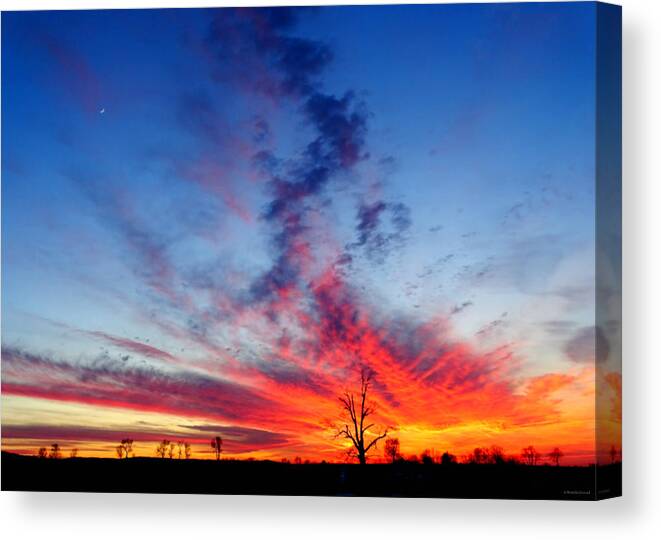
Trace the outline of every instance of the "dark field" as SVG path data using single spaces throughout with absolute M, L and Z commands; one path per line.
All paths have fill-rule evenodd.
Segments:
M 400 497 L 491 498 L 594 500 L 621 495 L 621 464 L 597 467 L 573 467 L 457 464 L 449 465 L 427 465 L 412 463 L 358 465 L 340 464 L 288 464 L 265 461 L 225 461 L 161 459 L 149 458 L 111 459 L 79 458 L 52 460 L 18 455 L 2 452 L 2 490 L 17 491 L 63 491 L 220 494 Z M 595 470 L 599 476 L 596 490 Z

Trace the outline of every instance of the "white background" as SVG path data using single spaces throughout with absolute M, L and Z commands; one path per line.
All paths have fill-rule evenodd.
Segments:
M 661 92 L 661 3 L 657 0 L 623 0 L 624 34 L 624 445 L 624 498 L 598 502 L 415 500 L 168 495 L 0 493 L 0 538 L 128 539 L 137 537 L 169 539 L 280 538 L 297 539 L 320 538 L 384 539 L 435 538 L 494 538 L 559 539 L 661 538 L 661 437 L 661 387 L 661 318 L 657 310 L 661 277 L 661 211 L 659 207 L 661 172 L 658 159 L 661 152 L 659 131 Z M 211 0 L 188 4 L 182 0 L 0 1 L 1 10 L 14 9 L 104 7 L 186 7 L 212 5 L 318 4 L 330 2 Z

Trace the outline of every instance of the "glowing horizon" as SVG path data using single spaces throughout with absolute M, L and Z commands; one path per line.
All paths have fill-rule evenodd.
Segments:
M 213 458 L 209 440 L 217 434 L 224 438 L 223 458 L 342 460 L 347 443 L 333 436 L 341 392 L 356 390 L 359 366 L 373 370 L 374 421 L 399 439 L 404 457 L 427 450 L 464 456 L 477 447 L 499 446 L 512 457 L 531 444 L 544 456 L 559 446 L 565 465 L 601 462 L 621 436 L 621 377 L 615 352 L 597 368 L 595 316 L 595 151 L 594 4 L 504 5 L 472 5 L 191 10 L 161 10 L 3 13 L 2 310 L 2 450 L 33 454 L 54 442 L 83 456 L 113 456 L 121 438 L 134 438 L 136 455 L 152 456 L 160 439 L 189 441 L 195 458 Z M 610 408 L 596 449 L 595 387 Z M 371 459 L 382 459 L 382 445 Z

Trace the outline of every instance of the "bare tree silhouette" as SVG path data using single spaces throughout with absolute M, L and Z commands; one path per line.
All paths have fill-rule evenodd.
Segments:
M 176 446 L 177 448 L 177 443 L 175 442 L 170 442 L 168 450 L 168 457 L 171 459 L 173 459 L 175 454 Z
M 618 457 L 618 451 L 614 444 L 613 446 L 612 444 L 609 454 L 611 459 L 611 463 L 615 463 Z
M 557 447 L 550 452 L 548 456 L 551 460 L 557 466 L 559 466 L 560 459 L 564 456 L 564 453 Z
M 400 444 L 398 438 L 387 438 L 385 441 L 384 456 L 388 459 L 393 463 L 400 457 Z
M 119 459 L 121 459 L 123 458 L 124 450 L 121 444 L 118 444 L 115 448 L 116 454 Z
M 373 373 L 369 368 L 363 367 L 360 371 L 360 391 L 358 395 L 347 391 L 339 398 L 344 416 L 348 417 L 344 425 L 336 429 L 336 437 L 341 437 L 350 440 L 352 444 L 348 451 L 349 457 L 357 459 L 361 465 L 365 465 L 367 461 L 367 456 L 371 449 L 375 449 L 378 441 L 385 438 L 388 433 L 388 429 L 379 429 L 371 441 L 366 441 L 366 436 L 372 428 L 376 427 L 374 423 L 367 423 L 367 418 L 375 412 L 375 407 L 367 403 L 367 397 L 372 383 Z
M 170 441 L 165 439 L 158 444 L 158 445 L 156 449 L 156 453 L 159 457 L 164 458 L 165 458 L 166 454 L 167 454 L 170 443 Z
M 60 459 L 62 456 L 59 444 L 54 442 L 51 446 L 50 455 L 49 453 L 49 458 L 54 459 Z
M 38 450 L 38 457 L 41 458 L 47 458 L 48 454 L 47 448 L 45 447 L 40 447 Z
M 191 446 L 189 442 L 184 442 L 184 451 L 185 459 L 190 459 L 192 454 Z
M 76 448 L 72 448 L 70 451 L 69 457 L 72 458 L 76 458 L 78 453 L 78 449 Z
M 499 465 L 505 463 L 505 456 L 504 451 L 502 447 L 496 445 L 492 445 L 489 450 L 489 463 Z
M 117 452 L 120 459 L 123 457 L 128 459 L 133 451 L 133 440 L 128 438 L 125 439 L 122 439 L 120 443 L 117 447 Z
M 468 457 L 468 463 L 479 464 L 486 464 L 490 462 L 490 451 L 488 448 L 477 447 L 473 451 Z
M 178 459 L 182 459 L 184 450 L 184 441 L 180 441 L 177 441 L 177 455 Z
M 524 464 L 536 466 L 541 456 L 531 444 L 530 446 L 523 448 L 521 452 L 521 457 Z
M 223 442 L 222 437 L 218 436 L 211 440 L 211 446 L 213 450 L 214 448 L 215 456 L 217 461 L 220 460 L 220 455 L 222 451 L 222 446 Z

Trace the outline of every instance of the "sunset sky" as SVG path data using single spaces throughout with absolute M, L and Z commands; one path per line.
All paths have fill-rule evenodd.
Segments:
M 133 437 L 137 455 L 153 456 L 156 442 L 164 438 L 192 442 L 194 457 L 211 458 L 210 438 L 222 435 L 224 456 L 342 461 L 346 443 L 333 437 L 341 391 L 356 389 L 358 366 L 372 367 L 377 423 L 399 438 L 404 456 L 430 450 L 463 454 L 478 446 L 498 445 L 514 456 L 530 443 L 544 454 L 559 445 L 568 464 L 595 460 L 595 97 L 595 7 L 581 4 L 354 7 L 311 9 L 106 11 L 2 13 L 2 449 L 32 454 L 55 441 L 84 455 L 113 456 L 119 439 Z M 617 406 L 621 390 L 619 375 L 605 368 L 603 388 Z

